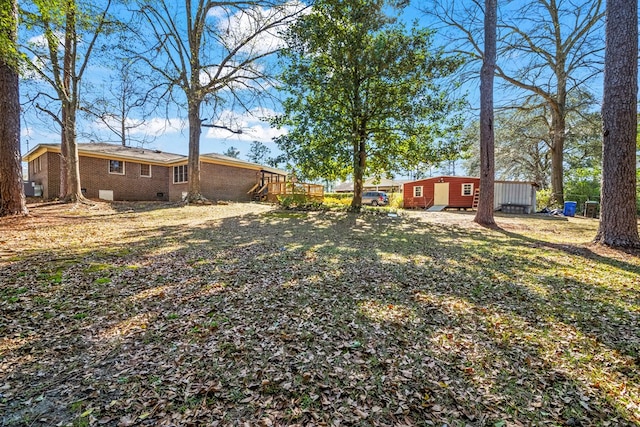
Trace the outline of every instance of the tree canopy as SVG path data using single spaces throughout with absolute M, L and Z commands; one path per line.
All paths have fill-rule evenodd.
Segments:
M 322 0 L 315 3 L 311 12 L 300 19 L 288 34 L 288 47 L 283 57 L 286 68 L 282 76 L 283 88 L 289 95 L 284 102 L 284 114 L 273 121 L 275 125 L 288 128 L 289 132 L 276 141 L 307 178 L 344 179 L 351 174 L 354 179 L 354 197 L 351 208 L 360 209 L 363 177 L 380 175 L 414 168 L 417 164 L 437 155 L 433 150 L 434 142 L 459 128 L 458 102 L 448 98 L 444 87 L 439 85 L 439 79 L 451 76 L 461 63 L 457 57 L 447 57 L 432 48 L 432 31 L 413 26 L 408 28 L 397 22 L 391 11 L 398 11 L 401 5 L 385 0 Z
M 549 127 L 552 170 L 551 181 L 553 197 L 558 204 L 562 204 L 564 196 L 563 184 L 565 143 L 568 127 L 566 120 L 572 106 L 567 101 L 578 92 L 583 91 L 586 84 L 602 71 L 602 52 L 603 0 L 534 0 L 505 6 L 498 17 L 497 26 L 498 36 L 496 74 L 504 84 L 504 88 L 516 93 L 514 97 L 508 97 L 501 103 L 515 106 L 540 102 L 547 104 L 550 115 Z M 446 50 L 461 53 L 470 59 L 467 71 L 470 78 L 478 77 L 477 66 L 482 58 L 482 2 L 478 0 L 463 2 L 451 0 L 436 0 L 425 12 L 435 16 L 443 25 L 444 32 L 451 40 Z
M 281 49 L 277 32 L 300 12 L 300 5 L 277 0 L 242 0 L 222 2 L 201 0 L 178 3 L 165 0 L 138 0 L 138 13 L 147 33 L 140 34 L 143 49 L 133 52 L 152 72 L 165 89 L 168 100 L 186 108 L 189 130 L 188 190 L 187 201 L 198 202 L 203 200 L 200 182 L 200 140 L 203 127 L 222 129 L 239 135 L 244 130 L 236 123 L 225 119 L 225 108 L 237 108 L 249 111 L 267 92 L 266 88 L 271 86 L 271 76 L 264 62 L 267 57 Z

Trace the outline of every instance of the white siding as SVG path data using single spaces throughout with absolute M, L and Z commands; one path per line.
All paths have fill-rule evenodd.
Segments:
M 532 213 L 536 211 L 536 195 L 535 186 L 527 182 L 512 182 L 496 181 L 495 184 L 494 209 L 499 209 L 504 204 L 512 204 L 529 206 L 529 213 Z

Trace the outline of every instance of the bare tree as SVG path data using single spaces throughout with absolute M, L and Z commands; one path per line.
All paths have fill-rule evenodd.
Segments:
M 626 0 L 608 0 L 606 12 L 606 36 L 603 111 L 603 160 L 600 225 L 595 241 L 609 246 L 620 247 L 640 247 L 640 240 L 638 232 L 636 208 L 636 161 L 638 70 L 638 2 Z
M 200 174 L 200 139 L 203 127 L 223 129 L 232 133 L 243 133 L 236 123 L 223 119 L 223 108 L 248 111 L 255 100 L 265 93 L 272 84 L 263 61 L 282 47 L 277 41 L 277 32 L 301 11 L 300 4 L 265 0 L 239 0 L 233 1 L 187 0 L 182 4 L 167 0 L 156 1 L 141 0 L 139 12 L 145 26 L 151 34 L 145 52 L 138 52 L 139 56 L 165 84 L 167 98 L 181 105 L 186 105 L 189 130 L 188 190 L 187 203 L 207 200 L 201 195 Z
M 142 132 L 138 138 L 137 133 L 144 128 L 152 111 L 154 111 L 157 100 L 153 99 L 153 88 L 148 81 L 148 77 L 136 69 L 135 61 L 126 59 L 115 61 L 117 68 L 101 88 L 103 92 L 90 102 L 85 104 L 82 109 L 90 119 L 97 120 L 113 134 L 122 146 L 130 146 L 134 143 L 140 146 L 152 142 L 157 136 Z M 102 138 L 94 132 L 94 138 Z
M 548 105 L 551 115 L 549 129 L 551 145 L 552 169 L 551 183 L 554 201 L 561 205 L 564 200 L 563 171 L 566 134 L 566 116 L 569 111 L 567 100 L 571 93 L 578 90 L 593 77 L 601 72 L 601 32 L 603 12 L 603 0 L 534 0 L 524 3 L 513 12 L 503 12 L 497 26 L 500 42 L 496 75 L 509 86 L 514 87 L 529 95 L 524 102 L 531 104 L 535 98 L 542 98 Z M 451 37 L 451 50 L 465 55 L 477 63 L 482 57 L 478 16 L 481 9 L 480 0 L 457 2 L 453 0 L 434 0 L 434 7 L 427 12 L 433 14 L 444 24 Z M 517 93 L 519 99 L 523 93 Z
M 0 4 L 0 110 L 2 114 L 0 121 L 0 216 L 27 214 L 22 175 L 20 147 L 20 111 L 18 65 L 17 44 L 17 14 L 18 6 L 16 0 L 3 0 Z
M 22 47 L 30 60 L 27 64 L 31 75 L 40 83 L 38 92 L 31 98 L 37 108 L 58 124 L 61 130 L 61 177 L 60 198 L 68 202 L 85 201 L 81 192 L 78 150 L 76 138 L 77 113 L 80 102 L 82 82 L 89 65 L 89 61 L 96 46 L 99 36 L 103 34 L 108 24 L 108 14 L 112 1 L 108 0 L 100 2 L 101 8 L 97 9 L 94 5 L 86 3 L 81 4 L 75 0 L 59 0 L 48 2 L 34 2 L 35 9 L 24 11 L 27 23 L 33 32 L 40 31 L 31 41 Z
M 480 188 L 478 207 L 474 221 L 482 225 L 489 226 L 495 225 L 494 214 L 494 185 L 495 173 L 494 150 L 494 119 L 493 96 L 493 87 L 496 62 L 496 50 L 497 0 L 485 0 L 484 37 L 484 43 L 483 62 L 481 70 L 480 97 Z

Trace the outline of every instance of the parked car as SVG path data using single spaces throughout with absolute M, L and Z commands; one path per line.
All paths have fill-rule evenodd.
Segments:
M 373 206 L 377 206 L 379 205 L 383 206 L 388 204 L 389 200 L 388 196 L 385 192 L 377 191 L 367 191 L 363 193 L 362 202 L 364 204 L 369 204 Z

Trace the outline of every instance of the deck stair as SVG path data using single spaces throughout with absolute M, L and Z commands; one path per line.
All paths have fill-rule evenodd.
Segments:
M 473 209 L 477 209 L 479 201 L 480 188 L 476 188 L 474 194 L 473 202 L 472 203 L 472 207 Z
M 251 195 L 251 200 L 254 201 L 262 201 L 266 199 L 266 192 L 267 184 L 266 184 L 261 187 L 259 183 L 256 184 L 246 193 Z

